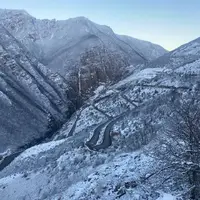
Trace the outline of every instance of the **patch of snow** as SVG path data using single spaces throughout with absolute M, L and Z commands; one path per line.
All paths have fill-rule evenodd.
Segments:
M 159 73 L 163 72 L 165 70 L 162 68 L 147 68 L 143 70 L 136 74 L 135 75 L 136 79 L 149 79 L 153 78 Z
M 161 196 L 156 200 L 176 200 L 176 197 L 175 197 L 170 194 L 165 193 L 161 194 Z
M 65 139 L 61 139 L 63 140 L 54 141 L 46 143 L 39 145 L 37 145 L 28 149 L 22 153 L 18 158 L 17 156 L 17 159 L 21 159 L 19 160 L 34 156 L 38 155 L 38 154 L 49 150 L 52 149 L 66 141 Z
M 28 179 L 24 177 L 24 174 L 16 174 L 0 179 L 0 188 L 1 200 L 3 200 L 9 199 L 7 200 L 16 199 L 38 199 L 39 191 L 40 193 L 40 188 L 44 186 L 46 184 L 45 188 L 48 188 L 47 184 L 47 180 L 46 175 L 40 172 L 38 173 L 31 173 L 26 175 L 28 175 Z
M 6 156 L 11 154 L 11 149 L 7 149 L 6 151 L 2 152 L 0 152 L 0 156 Z
M 12 105 L 12 102 L 8 96 L 6 95 L 1 91 L 0 92 L 0 99 L 4 100 L 2 101 L 10 105 Z
M 135 80 L 138 80 L 143 79 L 141 80 L 147 79 L 151 79 L 153 78 L 160 73 L 165 72 L 166 72 L 166 69 L 164 68 L 147 68 L 145 69 L 144 69 L 140 71 L 137 73 L 135 73 L 131 75 L 125 79 L 121 81 L 114 86 L 117 86 L 118 87 L 126 84 L 131 82 Z
M 94 96 L 93 96 L 89 99 L 92 103 L 105 89 L 105 86 L 104 85 L 100 85 L 94 92 Z
M 99 95 L 105 88 L 105 86 L 103 85 L 101 85 L 94 91 L 95 95 Z
M 7 184 L 11 183 L 14 179 L 18 179 L 17 178 L 22 176 L 22 174 L 21 174 L 17 173 L 19 174 L 14 174 L 0 179 L 0 184 Z

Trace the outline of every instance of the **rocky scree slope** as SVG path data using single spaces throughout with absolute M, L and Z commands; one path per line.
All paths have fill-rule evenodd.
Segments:
M 27 149 L 12 162 L 0 172 L 0 195 L 5 200 L 14 198 L 21 199 L 27 199 L 31 198 L 42 199 L 71 199 L 75 200 L 82 199 L 107 199 L 111 200 L 118 199 L 134 199 L 138 200 L 143 199 L 153 200 L 170 199 L 181 197 L 187 190 L 186 186 L 182 183 L 176 184 L 176 178 L 174 171 L 161 171 L 165 167 L 163 162 L 150 155 L 156 151 L 154 147 L 159 144 L 156 143 L 162 134 L 162 126 L 166 119 L 168 112 L 166 108 L 166 104 L 171 104 L 177 99 L 186 97 L 199 90 L 200 62 L 200 40 L 197 39 L 152 62 L 144 68 L 108 88 L 101 86 L 95 91 L 95 95 L 89 99 L 85 105 L 73 115 L 71 119 L 66 123 L 55 137 L 53 141 Z M 173 177 L 168 179 L 165 177 Z

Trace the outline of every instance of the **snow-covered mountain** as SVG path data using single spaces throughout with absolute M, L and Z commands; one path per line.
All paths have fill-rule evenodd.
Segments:
M 166 200 L 179 199 L 183 196 L 184 200 L 188 199 L 187 192 L 190 188 L 185 182 L 181 182 L 178 176 L 178 170 L 169 169 L 163 161 L 158 159 L 154 154 L 161 146 L 161 140 L 163 133 L 163 126 L 170 115 L 165 105 L 172 104 L 178 98 L 190 96 L 200 89 L 199 81 L 200 73 L 200 39 L 197 39 L 161 57 L 145 65 L 140 65 L 136 70 L 133 66 L 133 73 L 127 77 L 108 87 L 101 86 L 96 89 L 93 96 L 70 118 L 56 134 L 53 141 L 35 146 L 24 151 L 15 159 L 11 156 L 5 157 L 0 165 L 0 195 L 4 200 L 17 199 L 38 199 L 55 200 L 59 199 L 86 200 L 106 199 L 113 200 L 117 199 L 132 200 Z M 11 159 L 11 164 L 7 166 Z
M 45 19 L 43 20 L 37 19 L 29 15 L 26 11 L 20 10 L 10 10 L 0 9 L 0 23 L 20 41 L 21 41 L 38 60 L 49 67 L 55 72 L 59 72 L 64 75 L 69 71 L 69 67 L 73 66 L 77 61 L 79 56 L 87 49 L 98 46 L 103 46 L 111 51 L 114 51 L 121 55 L 131 62 L 129 64 L 137 65 L 154 59 L 166 53 L 167 51 L 158 45 L 125 36 L 120 36 L 115 34 L 110 27 L 97 24 L 84 17 L 73 18 L 66 20 L 49 20 Z

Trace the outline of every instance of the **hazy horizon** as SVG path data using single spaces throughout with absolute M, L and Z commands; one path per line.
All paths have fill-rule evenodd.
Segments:
M 172 0 L 163 0 L 162 2 L 158 0 L 144 1 L 146 0 L 110 0 L 109 2 L 105 0 L 96 0 L 95 2 L 91 0 L 56 0 L 58 1 L 46 0 L 41 1 L 35 0 L 26 1 L 24 0 L 19 0 L 15 2 L 9 0 L 1 3 L 1 9 L 23 9 L 33 16 L 40 19 L 54 19 L 62 20 L 75 17 L 82 16 L 89 18 L 91 21 L 111 27 L 115 33 L 129 36 L 161 45 L 168 50 L 172 50 L 183 44 L 195 39 L 200 36 L 200 28 L 198 24 L 200 3 L 198 0 L 194 0 L 190 1 L 186 0 L 178 0 L 175 2 Z

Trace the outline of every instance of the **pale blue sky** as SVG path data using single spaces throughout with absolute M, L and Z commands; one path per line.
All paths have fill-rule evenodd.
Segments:
M 97 23 L 110 26 L 116 33 L 128 35 L 137 38 L 150 41 L 161 45 L 169 50 L 173 49 L 200 36 L 200 0 L 5 0 L 0 2 L 0 8 L 17 9 L 24 9 L 37 18 L 47 18 L 66 19 L 71 17 L 84 16 Z

